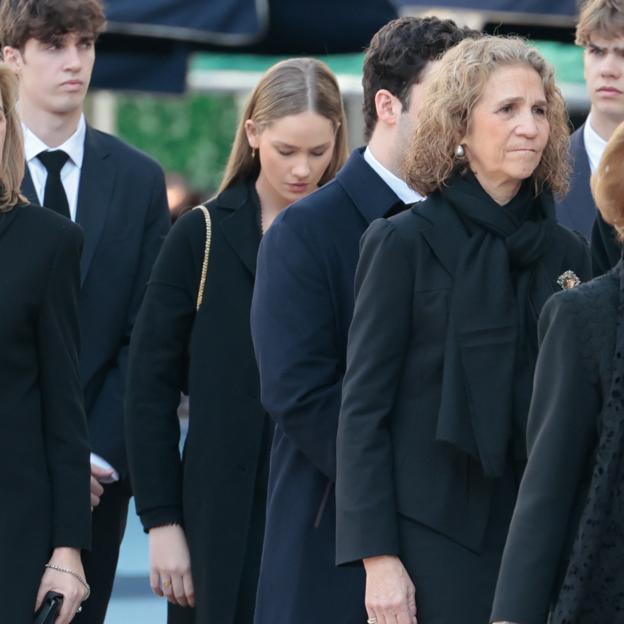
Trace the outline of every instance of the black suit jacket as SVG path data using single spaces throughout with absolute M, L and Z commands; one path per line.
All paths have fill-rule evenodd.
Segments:
M 0 582 L 7 595 L 0 602 L 0 622 L 32 622 L 35 598 L 45 564 L 53 548 L 60 546 L 89 548 L 91 520 L 89 493 L 89 453 L 78 366 L 78 314 L 79 264 L 82 236 L 79 228 L 60 216 L 36 206 L 21 205 L 6 213 L 0 213 L 0 428 L 0 492 L 2 497 L 0 516 Z
M 523 624 L 545 624 L 552 600 L 556 598 L 559 586 L 568 558 L 591 477 L 603 402 L 608 395 L 612 374 L 618 316 L 619 275 L 613 271 L 575 289 L 561 293 L 551 299 L 543 309 L 539 325 L 541 347 L 535 374 L 535 384 L 527 431 L 528 463 L 522 482 L 503 557 L 493 607 L 492 620 L 507 620 Z
M 77 222 L 83 230 L 85 243 L 81 263 L 81 289 L 79 301 L 79 313 L 82 344 L 80 366 L 92 450 L 110 463 L 123 475 L 128 471 L 123 434 L 123 401 L 130 334 L 150 271 L 170 224 L 163 173 L 158 164 L 149 157 L 114 137 L 87 126 L 84 157 L 78 191 Z M 23 185 L 23 192 L 33 203 L 39 203 L 28 170 Z
M 572 168 L 569 193 L 562 200 L 556 203 L 556 208 L 558 221 L 563 225 L 582 234 L 591 243 L 592 263 L 593 275 L 599 275 L 604 274 L 617 263 L 621 255 L 621 246 L 618 242 L 615 229 L 604 221 L 597 210 L 590 188 L 591 169 L 584 141 L 584 124 L 573 133 L 570 140 L 570 160 Z
M 356 281 L 356 303 L 349 335 L 349 347 L 338 433 L 337 526 L 337 562 L 346 563 L 377 555 L 400 555 L 402 547 L 398 534 L 397 514 L 403 514 L 477 552 L 482 549 L 490 508 L 493 482 L 485 477 L 479 463 L 449 445 L 435 441 L 443 382 L 442 372 L 451 294 L 458 252 L 467 236 L 456 212 L 436 194 L 396 218 L 375 221 L 364 236 Z M 588 250 L 580 237 L 557 225 L 549 249 L 540 260 L 552 278 L 550 283 L 553 293 L 558 290 L 557 277 L 569 268 L 584 279 L 590 278 Z M 492 335 L 482 334 L 483 344 L 496 340 L 496 328 L 492 328 Z
M 202 307 L 195 313 L 206 239 L 204 216 L 200 210 L 191 211 L 176 221 L 155 264 L 132 338 L 126 423 L 129 458 L 138 511 L 145 529 L 176 522 L 183 524 L 189 545 L 197 606 L 194 622 L 234 623 L 238 601 L 253 605 L 261 551 L 271 423 L 260 403 L 258 374 L 252 347 L 249 317 L 260 234 L 258 204 L 254 197 L 253 181 L 240 181 L 206 204 L 212 217 L 212 237 Z M 180 462 L 177 405 L 187 377 L 190 400 L 189 428 L 185 443 L 184 460 Z M 241 580 L 246 574 L 253 578 L 251 595 Z M 258 499 L 259 509 L 254 509 L 254 498 Z M 172 622 L 180 621 L 176 616 L 169 615 Z
M 335 501 L 333 489 L 335 474 L 336 433 L 345 362 L 347 334 L 353 308 L 353 281 L 358 255 L 358 241 L 370 221 L 385 214 L 397 204 L 398 197 L 364 160 L 361 149 L 355 151 L 334 180 L 289 208 L 276 219 L 260 245 L 256 283 L 252 308 L 252 333 L 260 374 L 262 403 L 277 424 L 272 450 L 266 534 L 256 609 L 256 624 L 312 624 L 326 619 L 344 624 L 359 624 L 365 620 L 363 569 L 335 569 Z

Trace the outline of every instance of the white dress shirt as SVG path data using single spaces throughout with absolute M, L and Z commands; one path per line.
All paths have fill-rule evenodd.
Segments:
M 23 123 L 24 145 L 25 157 L 39 202 L 43 205 L 45 186 L 48 174 L 44 165 L 36 156 L 43 151 L 63 150 L 70 156 L 59 173 L 67 198 L 72 221 L 76 221 L 78 195 L 80 176 L 84 155 L 84 145 L 86 133 L 86 124 L 84 115 L 81 115 L 76 131 L 62 144 L 54 148 L 48 146 Z M 98 479 L 104 483 L 108 483 L 119 480 L 118 472 L 104 458 L 92 453 L 90 462 L 101 468 L 114 471 L 109 479 Z
M 407 183 L 386 168 L 377 160 L 367 145 L 363 155 L 364 159 L 371 167 L 386 183 L 398 197 L 402 201 L 407 204 L 418 202 L 424 199 L 422 195 L 407 185 Z
M 84 146 L 86 131 L 86 123 L 83 115 L 81 115 L 77 129 L 63 144 L 53 148 L 47 145 L 26 126 L 22 123 L 24 138 L 24 147 L 25 157 L 39 203 L 43 205 L 45 185 L 47 178 L 47 171 L 44 165 L 36 156 L 43 151 L 49 151 L 62 150 L 67 153 L 69 157 L 60 172 L 61 180 L 66 194 L 72 221 L 76 221 L 78 194 L 80 174 L 84 156 Z
M 587 118 L 583 130 L 583 136 L 590 167 L 592 173 L 597 169 L 607 144 L 606 140 L 596 133 L 591 124 L 591 112 Z

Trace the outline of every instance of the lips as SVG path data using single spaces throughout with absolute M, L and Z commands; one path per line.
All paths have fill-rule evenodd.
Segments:
M 601 87 L 598 89 L 598 93 L 611 94 L 615 95 L 623 93 L 618 88 L 612 87 L 604 86 L 606 87 Z
M 288 184 L 288 186 L 291 191 L 299 193 L 304 192 L 308 189 L 308 183 L 292 183 Z

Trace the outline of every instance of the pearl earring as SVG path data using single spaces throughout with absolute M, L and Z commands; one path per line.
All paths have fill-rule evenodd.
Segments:
M 465 155 L 465 151 L 463 145 L 460 144 L 456 147 L 455 152 L 455 156 L 458 158 L 463 158 Z

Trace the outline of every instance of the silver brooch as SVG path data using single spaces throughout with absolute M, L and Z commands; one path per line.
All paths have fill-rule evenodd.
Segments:
M 568 270 L 563 273 L 557 278 L 557 284 L 564 290 L 573 288 L 579 285 L 581 281 L 577 275 L 571 270 Z

